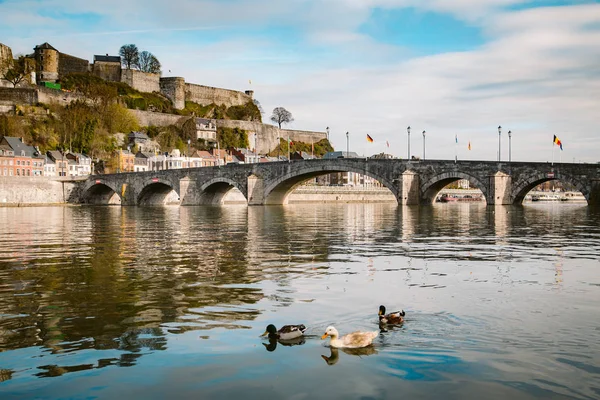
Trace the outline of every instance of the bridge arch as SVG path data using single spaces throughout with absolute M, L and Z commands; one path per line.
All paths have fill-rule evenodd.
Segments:
M 350 172 L 361 174 L 375 179 L 391 191 L 398 201 L 399 191 L 397 186 L 385 177 L 358 167 L 342 164 L 335 166 L 324 165 L 314 166 L 305 166 L 299 169 L 295 169 L 269 182 L 265 182 L 264 197 L 264 204 L 287 204 L 289 194 L 299 185 L 306 180 L 331 173 Z
M 238 182 L 232 179 L 225 177 L 215 177 L 203 183 L 200 187 L 200 191 L 199 204 L 204 205 L 216 205 L 223 204 L 225 196 L 234 188 L 237 188 L 244 196 L 247 200 L 247 195 L 244 187 Z
M 557 180 L 571 184 L 579 191 L 583 194 L 589 205 L 590 199 L 590 192 L 586 186 L 580 181 L 567 174 L 556 171 L 551 176 L 546 172 L 538 172 L 528 175 L 523 179 L 518 182 L 513 183 L 513 188 L 511 194 L 511 200 L 512 204 L 522 204 L 525 197 L 532 189 L 539 185 L 552 180 Z
M 470 185 L 482 191 L 484 197 L 488 202 L 489 190 L 488 185 L 475 176 L 461 171 L 448 171 L 431 177 L 425 181 L 421 183 L 420 187 L 421 201 L 424 204 L 430 204 L 434 202 L 438 193 L 447 185 L 458 180 L 465 179 L 469 181 Z
M 92 180 L 86 183 L 81 190 L 80 201 L 85 204 L 104 205 L 118 205 L 122 204 L 122 198 L 119 190 L 113 183 L 102 180 Z
M 179 204 L 180 197 L 179 186 L 166 179 L 159 177 L 152 177 L 144 181 L 136 197 L 135 205 L 163 205 L 171 203 Z

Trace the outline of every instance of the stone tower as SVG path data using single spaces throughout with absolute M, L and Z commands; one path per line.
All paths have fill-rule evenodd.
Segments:
M 185 109 L 185 82 L 184 78 L 180 77 L 169 77 L 167 78 L 160 78 L 160 92 L 165 96 L 171 100 L 175 109 Z
M 49 44 L 45 43 L 34 48 L 34 57 L 36 61 L 36 74 L 38 83 L 41 82 L 56 82 L 59 77 L 59 52 Z

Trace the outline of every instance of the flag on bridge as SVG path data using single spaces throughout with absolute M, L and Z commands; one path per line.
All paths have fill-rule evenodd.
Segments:
M 372 137 L 368 134 L 366 135 L 367 137 L 367 141 L 371 143 L 374 141 Z
M 386 139 L 386 144 L 389 149 L 390 145 L 388 141 Z
M 562 152 L 563 149 L 562 144 L 562 143 L 559 138 L 555 135 L 554 134 L 553 144 L 555 144 L 559 146 Z
M 470 152 L 471 148 L 471 144 L 469 140 L 468 145 L 468 149 Z
M 455 134 L 455 142 L 457 145 L 458 141 L 457 134 Z

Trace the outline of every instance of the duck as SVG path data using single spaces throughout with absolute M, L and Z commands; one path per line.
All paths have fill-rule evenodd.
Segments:
M 266 328 L 266 331 L 260 336 L 264 336 L 268 335 L 269 339 L 276 339 L 287 340 L 294 339 L 302 337 L 307 328 L 302 324 L 298 325 L 286 325 L 278 330 L 273 324 L 269 324 Z
M 329 325 L 321 339 L 324 339 L 330 336 L 330 346 L 336 348 L 359 348 L 366 347 L 372 344 L 372 341 L 377 337 L 379 333 L 378 331 L 364 332 L 358 331 L 339 337 L 339 333 L 335 327 Z
M 405 313 L 403 310 L 390 313 L 386 315 L 386 309 L 384 305 L 380 305 L 378 314 L 380 323 L 387 324 L 400 324 L 404 322 Z

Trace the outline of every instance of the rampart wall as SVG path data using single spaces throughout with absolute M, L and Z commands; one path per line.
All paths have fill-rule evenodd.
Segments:
M 63 77 L 70 73 L 84 73 L 89 72 L 89 61 L 87 60 L 72 56 L 64 53 L 60 53 L 58 59 L 58 76 Z
M 155 126 L 160 127 L 172 125 L 179 125 L 181 122 L 189 117 L 171 114 L 159 113 L 147 111 L 138 110 L 130 109 L 129 111 L 136 117 L 138 121 L 140 126 Z
M 86 97 L 74 92 L 67 92 L 59 90 L 48 88 L 42 86 L 38 86 L 33 90 L 37 90 L 37 102 L 49 104 L 52 103 L 56 103 L 60 105 L 65 106 L 69 104 L 74 101 L 79 100 L 87 101 Z
M 121 82 L 125 83 L 133 88 L 142 92 L 152 93 L 153 92 L 160 92 L 160 75 L 158 74 L 145 73 L 140 71 L 123 69 L 121 72 Z
M 252 101 L 252 97 L 242 92 L 237 91 L 206 86 L 187 83 L 185 85 L 185 100 L 194 102 L 203 105 L 207 105 L 213 103 L 219 105 L 223 104 L 229 107 L 237 105 L 243 105 L 248 102 Z
M 0 104 L 9 105 L 19 104 L 23 104 L 32 105 L 38 102 L 38 98 L 37 94 L 36 89 L 30 88 L 22 88 L 4 87 L 0 87 Z
M 107 81 L 116 82 L 121 82 L 121 65 L 115 62 L 111 62 L 95 61 L 93 65 L 93 74 Z

